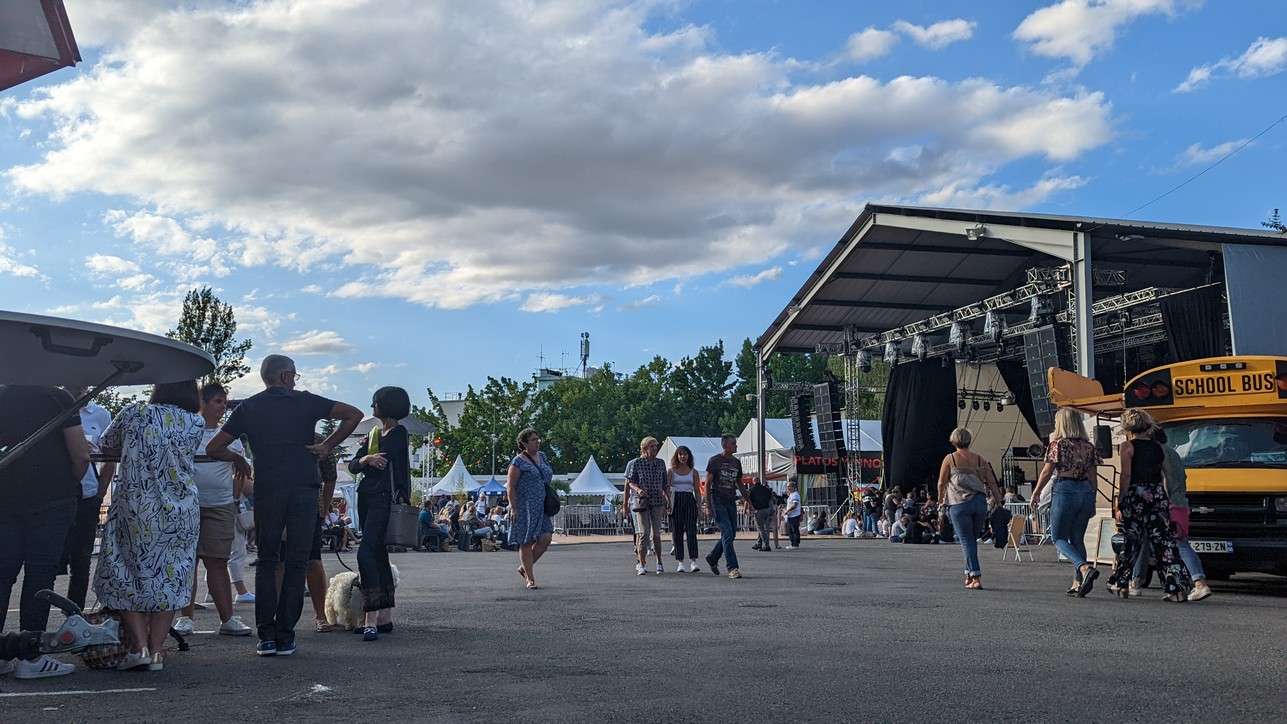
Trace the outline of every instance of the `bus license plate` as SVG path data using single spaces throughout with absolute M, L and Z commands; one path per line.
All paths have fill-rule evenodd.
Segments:
M 1194 550 L 1199 553 L 1216 554 L 1231 554 L 1233 551 L 1233 544 L 1229 541 L 1217 541 L 1189 540 Z

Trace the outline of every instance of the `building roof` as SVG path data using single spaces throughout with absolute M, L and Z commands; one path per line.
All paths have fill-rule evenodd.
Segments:
M 1075 234 L 1089 237 L 1092 265 L 1124 270 L 1130 287 L 1190 288 L 1207 282 L 1213 270 L 1213 258 L 1224 244 L 1287 245 L 1287 237 L 1270 231 L 1084 217 L 869 204 L 757 341 L 764 354 L 814 351 L 818 344 L 843 342 L 846 327 L 858 334 L 879 334 L 1023 285 L 1028 268 L 1060 266 L 1073 260 Z

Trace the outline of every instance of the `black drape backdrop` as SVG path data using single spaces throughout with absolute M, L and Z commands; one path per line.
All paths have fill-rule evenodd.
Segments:
M 1022 416 L 1033 432 L 1039 436 L 1027 367 L 1023 362 L 1016 360 L 998 360 L 996 364 L 1000 374 L 1010 392 L 1013 396 Z
M 906 491 L 935 479 L 943 458 L 950 450 L 947 439 L 957 422 L 955 365 L 944 367 L 938 359 L 900 363 L 890 371 L 882 418 L 882 432 L 884 448 L 886 486 L 897 486 Z
M 1170 350 L 1173 361 L 1183 361 L 1224 355 L 1225 346 L 1225 332 L 1222 316 L 1223 308 L 1220 287 L 1213 285 L 1165 297 L 1159 303 L 1168 337 Z

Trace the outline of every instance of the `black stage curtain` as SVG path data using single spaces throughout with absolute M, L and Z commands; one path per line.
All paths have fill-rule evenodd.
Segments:
M 955 366 L 943 367 L 938 359 L 900 363 L 890 370 L 882 417 L 886 486 L 897 486 L 906 491 L 931 482 L 931 491 L 943 458 L 950 450 L 948 439 L 957 422 Z
M 1030 382 L 1026 366 L 1023 362 L 1016 360 L 997 360 L 996 364 L 999 372 L 1008 389 L 1013 396 L 1022 416 L 1034 433 L 1040 436 L 1036 420 Z
M 1224 355 L 1225 347 L 1225 333 L 1222 316 L 1223 309 L 1220 286 L 1209 286 L 1162 298 L 1159 303 L 1168 337 L 1171 357 L 1176 362 Z

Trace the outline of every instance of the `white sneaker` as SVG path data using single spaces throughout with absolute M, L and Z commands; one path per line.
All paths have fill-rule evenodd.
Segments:
M 1130 583 L 1128 590 L 1128 597 L 1138 597 L 1142 596 L 1143 592 L 1141 588 L 1133 583 Z
M 1211 596 L 1213 592 L 1204 580 L 1200 580 L 1195 583 L 1193 588 L 1187 596 L 1187 600 L 1191 602 L 1201 601 Z
M 697 560 L 691 560 L 689 563 L 688 572 L 699 572 L 699 566 Z
M 234 603 L 253 603 L 256 601 L 254 592 L 246 592 L 248 593 L 235 595 Z
M 36 679 L 63 676 L 75 673 L 75 665 L 60 662 L 46 655 L 32 661 L 19 660 L 15 667 L 14 678 L 19 679 Z
M 190 617 L 184 616 L 179 616 L 175 621 L 172 627 L 176 633 L 182 636 L 192 635 L 194 629 L 194 622 Z
M 16 660 L 0 660 L 0 676 L 6 675 L 13 672 L 16 666 Z
M 655 571 L 657 575 L 662 575 L 664 572 L 664 568 L 663 564 L 659 563 L 656 566 Z
M 222 635 L 237 636 L 247 636 L 251 634 L 252 628 L 244 623 L 240 616 L 232 616 L 219 627 L 218 633 Z
M 204 603 L 209 604 L 213 604 L 214 602 L 212 595 L 209 593 L 207 593 L 204 599 Z
M 118 671 L 132 671 L 149 670 L 153 662 L 152 658 L 149 654 L 146 649 L 140 652 L 129 652 L 123 660 L 116 667 Z
M 678 563 L 677 564 L 675 571 L 677 573 L 683 573 L 685 570 L 682 561 Z
M 646 575 L 646 571 L 645 567 L 641 564 L 636 563 L 636 574 L 640 576 Z
M 784 545 L 783 549 L 788 551 L 796 549 L 791 545 L 789 544 L 785 546 Z

